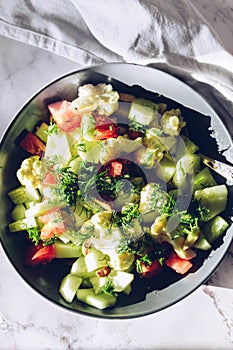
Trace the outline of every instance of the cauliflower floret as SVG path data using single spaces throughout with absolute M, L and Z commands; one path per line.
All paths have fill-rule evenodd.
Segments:
M 40 156 L 32 156 L 30 157 L 25 159 L 21 164 L 20 168 L 16 173 L 18 179 L 22 186 L 29 186 L 34 188 L 38 188 L 40 184 L 41 180 L 41 161 L 39 157 Z
M 142 138 L 140 137 L 134 140 L 131 140 L 123 136 L 119 136 L 116 138 L 110 138 L 106 140 L 102 143 L 103 148 L 102 146 L 100 153 L 100 161 L 102 164 L 115 158 L 121 153 L 129 153 L 133 152 L 142 145 Z
M 78 98 L 72 102 L 73 106 L 78 109 L 88 109 L 92 111 L 97 110 L 100 115 L 108 116 L 115 112 L 118 108 L 118 104 L 119 96 L 118 92 L 114 91 L 111 84 L 106 84 L 102 83 L 95 86 L 91 84 L 87 84 L 79 87 L 78 92 Z
M 162 116 L 161 121 L 161 125 L 164 132 L 165 133 L 172 136 L 178 136 L 181 130 L 186 124 L 183 120 L 180 109 L 173 109 L 169 111 L 166 111 Z

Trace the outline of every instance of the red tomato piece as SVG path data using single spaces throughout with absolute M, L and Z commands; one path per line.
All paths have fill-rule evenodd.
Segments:
M 52 221 L 54 221 L 59 218 L 60 220 L 61 216 L 60 209 L 59 207 L 55 207 L 51 209 L 46 212 L 47 213 L 40 216 L 38 217 L 40 218 L 38 218 L 41 223 L 46 224 Z
M 181 274 L 185 274 L 193 265 L 191 261 L 189 260 L 183 259 L 178 256 L 173 250 L 170 255 L 166 261 L 165 262 L 166 265 L 176 271 L 177 273 Z
M 110 169 L 109 174 L 113 177 L 120 176 L 122 173 L 123 166 L 121 162 L 116 161 L 112 161 L 110 164 Z
M 25 264 L 28 265 L 34 266 L 35 265 L 41 264 L 45 264 L 48 262 L 49 262 L 55 258 L 55 251 L 54 244 L 49 245 L 47 246 L 43 246 L 43 244 L 38 244 L 40 245 L 36 246 L 33 244 L 31 244 L 28 248 L 26 253 L 25 260 Z
M 55 185 L 56 183 L 55 176 L 51 173 L 47 173 L 43 179 L 42 184 L 46 186 L 47 185 Z
M 28 131 L 20 143 L 20 147 L 21 147 L 28 152 L 33 155 L 37 155 L 42 156 L 45 150 L 45 144 L 35 135 L 32 132 Z
M 40 237 L 43 241 L 44 240 L 51 238 L 60 236 L 61 234 L 65 232 L 65 226 L 63 222 L 54 223 L 49 222 L 42 227 Z
M 96 116 L 95 121 L 95 140 L 104 140 L 110 138 L 114 138 L 118 137 L 118 132 L 116 124 L 109 118 L 104 116 Z
M 81 114 L 69 101 L 63 100 L 64 101 L 59 101 L 48 105 L 48 108 L 55 121 L 57 125 L 61 130 L 65 132 L 69 132 L 79 127 L 81 123 Z
M 146 278 L 151 278 L 155 276 L 157 276 L 161 273 L 162 267 L 159 261 L 157 260 L 153 260 L 151 264 L 147 264 L 143 262 L 140 261 L 140 270 L 139 272 L 141 277 Z
M 39 217 L 39 221 L 44 225 L 41 229 L 40 239 L 45 240 L 51 238 L 55 236 L 60 236 L 66 230 L 63 218 L 59 209 L 60 208 L 55 207 L 47 212 L 47 213 L 42 215 Z

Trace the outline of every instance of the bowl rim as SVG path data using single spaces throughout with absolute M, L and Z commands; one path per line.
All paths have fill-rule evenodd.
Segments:
M 0 242 L 3 249 L 2 250 L 5 254 L 8 260 L 17 272 L 17 276 L 20 276 L 20 278 L 38 294 L 47 301 L 51 302 L 55 305 L 78 315 L 103 319 L 109 319 L 114 320 L 138 318 L 153 314 L 166 309 L 184 299 L 191 294 L 207 281 L 221 263 L 223 260 L 230 246 L 233 241 L 233 237 L 226 242 L 221 243 L 224 245 L 223 253 L 209 273 L 200 278 L 198 284 L 195 284 L 184 293 L 181 293 L 179 297 L 164 306 L 158 307 L 155 309 L 151 308 L 149 311 L 137 313 L 130 315 L 118 315 L 98 314 L 98 315 L 81 310 L 77 310 L 61 303 L 55 300 L 44 292 L 41 291 L 23 276 L 20 272 L 13 259 L 10 255 L 5 245 L 2 240 L 2 235 L 0 235 Z M 45 90 L 56 83 L 64 79 L 73 75 L 92 70 L 96 71 L 104 69 L 105 67 L 109 67 L 109 68 L 118 66 L 133 67 L 137 67 L 144 70 L 144 69 L 156 71 L 160 72 L 164 75 L 168 76 L 182 84 L 189 89 L 207 103 L 212 110 L 216 113 L 209 101 L 185 82 L 178 78 L 162 70 L 148 66 L 139 65 L 139 64 L 119 62 L 120 63 L 107 63 L 89 66 L 68 72 L 60 76 L 46 84 L 30 97 L 15 114 L 8 124 L 0 139 L 0 155 L 5 139 L 18 118 L 33 100 Z M 226 128 L 221 118 L 220 119 L 226 129 L 227 135 L 229 132 Z M 211 259 L 211 256 L 207 257 Z

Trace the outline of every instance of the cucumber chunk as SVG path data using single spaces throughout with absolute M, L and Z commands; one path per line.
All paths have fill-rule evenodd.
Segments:
M 136 98 L 131 104 L 131 106 L 128 117 L 129 119 L 134 121 L 143 125 L 147 125 L 151 123 L 154 118 L 156 112 L 158 112 L 158 105 L 149 100 L 144 99 L 140 98 Z
M 45 143 L 47 142 L 48 132 L 48 128 L 49 126 L 44 122 L 42 122 L 40 126 L 36 129 L 35 134 L 38 137 Z
M 94 289 L 95 293 L 97 294 L 101 292 L 103 288 L 107 281 L 107 277 L 103 277 L 93 276 L 94 277 L 90 277 L 89 280 Z
M 76 275 L 80 277 L 86 277 L 88 274 L 85 261 L 85 257 L 84 256 L 80 256 L 72 265 L 70 272 L 72 274 Z
M 219 185 L 207 188 L 206 188 L 202 190 L 196 190 L 194 193 L 194 199 L 195 199 L 199 202 L 201 206 L 207 209 L 207 213 L 206 213 L 205 217 L 202 218 L 202 221 L 208 221 L 226 209 L 228 193 L 227 187 L 224 185 Z
M 123 291 L 124 294 L 129 295 L 130 295 L 132 291 L 132 287 L 130 283 Z
M 59 203 L 50 203 L 40 202 L 42 203 L 37 203 L 33 206 L 25 211 L 25 217 L 35 217 L 40 216 L 46 213 L 50 210 L 57 207 L 61 207 L 61 204 Z
M 59 240 L 56 240 L 54 244 L 55 252 L 55 257 L 58 258 L 77 258 L 81 256 L 82 254 L 82 247 L 81 245 L 77 246 L 73 244 L 69 244 L 69 243 L 66 244 Z
M 207 167 L 205 167 L 199 172 L 195 175 L 193 183 L 193 191 L 204 189 L 204 188 L 216 186 L 217 184 L 215 180 Z
M 73 300 L 77 291 L 80 286 L 82 282 L 82 278 L 79 277 L 71 274 L 69 274 L 63 278 L 60 285 L 59 291 L 62 296 L 67 302 L 71 303 Z
M 24 219 L 25 217 L 25 211 L 26 209 L 24 205 L 22 204 L 17 204 L 13 209 L 11 212 L 11 217 L 14 221 L 18 221 Z
M 209 250 L 211 247 L 211 245 L 207 240 L 202 232 L 201 232 L 198 239 L 195 243 L 193 247 L 194 247 L 201 250 Z
M 174 184 L 176 188 L 183 188 L 187 186 L 190 186 L 190 179 L 192 179 L 195 174 L 200 170 L 200 157 L 196 154 L 187 154 L 178 160 L 176 166 L 176 171 L 173 178 L 173 184 Z
M 78 289 L 77 293 L 76 294 L 78 300 L 83 302 L 91 306 L 95 307 L 99 309 L 103 309 L 114 306 L 115 305 L 117 300 L 116 296 L 107 294 L 102 292 L 98 294 L 95 293 L 94 289 L 90 288 L 88 289 Z
M 125 290 L 132 282 L 134 278 L 134 274 L 122 271 L 120 271 L 112 270 L 109 276 L 112 280 L 114 285 L 114 291 L 117 292 L 121 292 Z
M 39 201 L 41 198 L 38 190 L 34 188 L 27 188 L 23 186 L 21 186 L 9 192 L 8 194 L 13 203 L 17 204 L 21 204 L 26 202 L 35 201 Z
M 134 278 L 134 275 L 130 273 L 121 271 L 112 270 L 110 274 L 108 276 L 104 277 L 99 277 L 95 276 L 90 278 L 89 280 L 91 283 L 94 289 L 95 293 L 100 293 L 106 282 L 109 280 L 111 281 L 114 288 L 114 292 L 121 292 L 125 290 L 132 282 Z
M 204 224 L 202 230 L 205 237 L 210 244 L 212 243 L 220 236 L 226 231 L 229 226 L 228 222 L 220 216 L 216 216 L 211 220 Z
M 10 233 L 11 232 L 17 232 L 26 230 L 27 228 L 31 228 L 38 227 L 38 226 L 37 222 L 35 218 L 31 217 L 32 218 L 27 218 L 13 222 L 8 225 Z
M 85 262 L 87 269 L 88 272 L 91 272 L 106 266 L 108 265 L 108 259 L 106 255 L 99 250 L 95 249 L 97 248 L 91 247 L 93 248 L 89 249 L 88 253 L 85 257 Z
M 171 180 L 174 175 L 176 170 L 176 166 L 174 162 L 166 158 L 163 158 L 160 162 L 155 170 L 157 176 L 166 182 L 168 182 Z

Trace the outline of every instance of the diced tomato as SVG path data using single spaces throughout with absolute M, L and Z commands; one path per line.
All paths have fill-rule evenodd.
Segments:
M 41 223 L 45 225 L 41 228 L 41 232 L 40 237 L 43 241 L 47 239 L 52 238 L 55 236 L 60 236 L 66 230 L 63 218 L 59 209 L 60 208 L 54 208 L 50 210 L 45 214 L 42 215 L 38 218 L 40 222 Z
M 53 223 L 55 222 L 50 222 L 46 224 L 41 228 L 41 232 L 40 237 L 43 241 L 44 240 L 51 238 L 60 236 L 60 235 L 66 231 L 65 226 L 63 222 Z
M 113 177 L 120 176 L 122 173 L 123 166 L 121 162 L 116 161 L 112 161 L 110 164 L 110 169 L 109 174 Z
M 39 218 L 40 223 L 46 224 L 52 221 L 57 221 L 58 217 L 59 217 L 60 220 L 62 217 L 60 212 L 60 208 L 59 207 L 55 207 L 47 211 L 46 212 L 46 213 L 40 216 L 39 216 L 38 220 Z
M 118 137 L 118 133 L 117 126 L 110 118 L 103 116 L 99 116 L 99 115 L 95 117 L 95 123 L 96 121 L 95 128 L 95 140 L 104 140 L 110 138 L 114 138 Z
M 46 186 L 47 185 L 55 185 L 56 183 L 55 177 L 52 173 L 48 172 L 43 179 L 42 184 Z
M 59 101 L 48 105 L 48 108 L 55 121 L 57 125 L 61 130 L 65 132 L 69 132 L 79 127 L 81 123 L 81 114 L 69 101 L 65 100 L 61 101 Z
M 42 243 L 37 246 L 31 243 L 26 252 L 25 260 L 25 264 L 28 265 L 34 266 L 35 265 L 41 264 L 45 264 L 48 262 L 49 262 L 55 258 L 55 251 L 54 244 L 49 245 L 44 247 Z
M 22 148 L 28 152 L 33 155 L 37 155 L 42 156 L 42 155 L 45 150 L 45 144 L 36 136 L 31 132 L 27 132 L 23 139 L 21 141 L 19 145 Z
M 158 260 L 153 260 L 151 264 L 148 264 L 138 260 L 139 265 L 140 263 L 140 269 L 139 267 L 138 271 L 141 277 L 146 278 L 151 278 L 157 276 L 161 273 L 162 269 L 162 266 Z
M 178 256 L 173 250 L 170 254 L 170 255 L 168 258 L 165 262 L 166 265 L 174 270 L 178 273 L 181 274 L 185 274 L 193 265 L 191 261 L 189 260 L 183 259 Z

